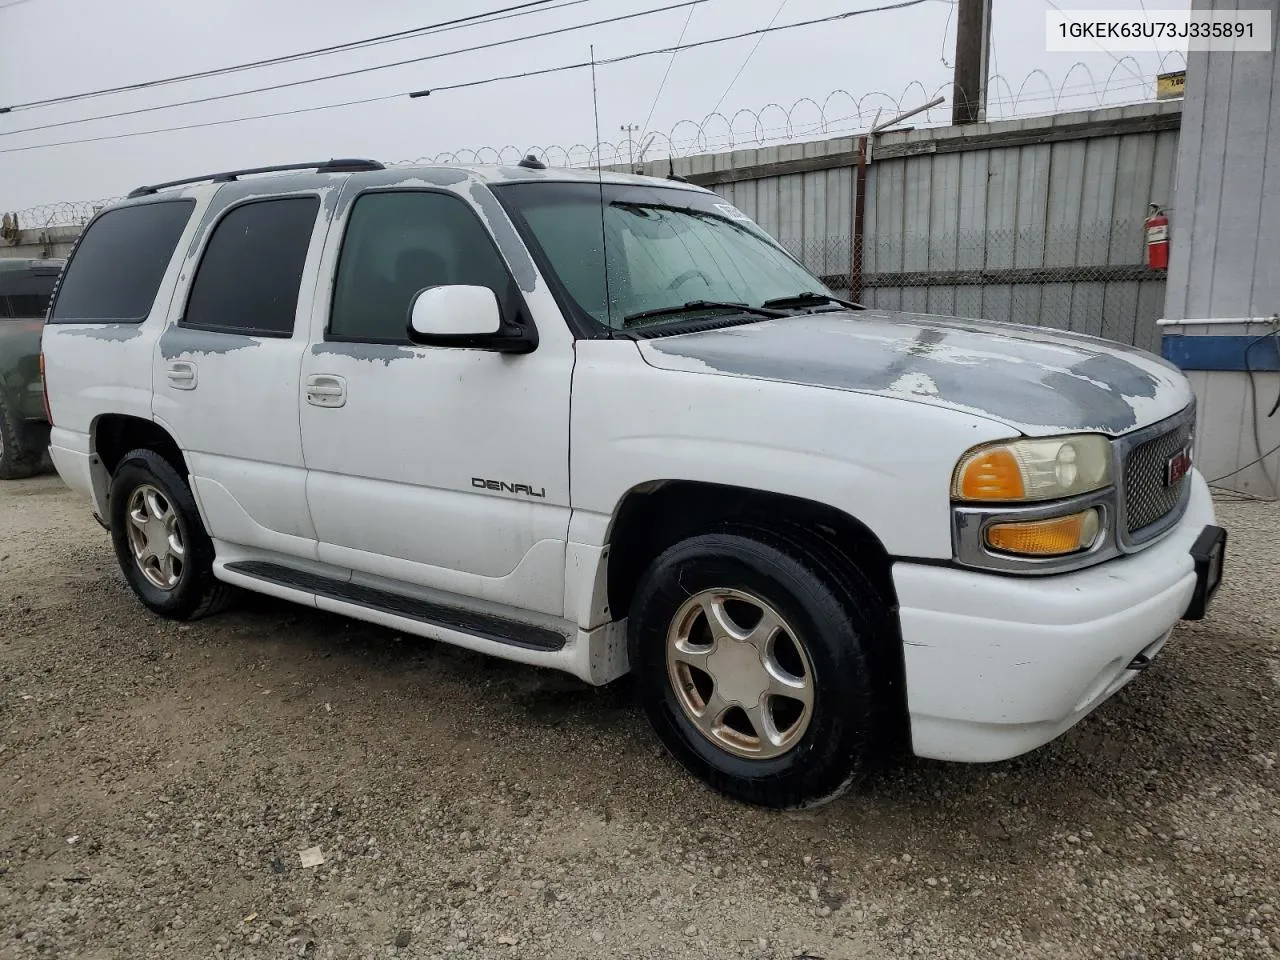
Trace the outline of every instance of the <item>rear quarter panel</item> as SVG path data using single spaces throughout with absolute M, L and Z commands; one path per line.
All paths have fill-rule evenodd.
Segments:
M 92 436 L 97 418 L 106 414 L 121 414 L 153 421 L 152 369 L 156 343 L 166 320 L 183 265 L 182 257 L 173 255 L 162 278 L 148 316 L 140 323 L 46 323 L 41 341 L 45 359 L 45 379 L 53 424 L 49 447 L 55 465 L 67 486 L 101 501 L 101 484 L 95 493 L 91 468 L 93 452 Z M 184 189 L 166 193 L 166 199 L 194 198 L 195 206 L 176 248 L 186 250 L 210 195 Z M 74 251 L 65 270 L 74 269 Z

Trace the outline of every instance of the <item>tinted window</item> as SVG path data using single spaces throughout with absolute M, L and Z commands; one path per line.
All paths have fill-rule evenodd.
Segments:
M 445 194 L 425 192 L 374 192 L 358 197 L 349 221 L 338 268 L 329 332 L 336 339 L 407 342 L 408 313 L 415 294 L 426 287 L 457 284 L 485 286 L 493 290 L 501 303 L 509 304 L 514 293 L 510 276 L 488 232 L 464 200 Z
M 4 264 L 0 262 L 0 318 L 40 319 L 44 317 L 56 284 L 58 273 L 57 267 L 43 267 L 35 268 L 24 266 L 18 269 L 6 269 Z
M 141 322 L 150 313 L 161 281 L 180 237 L 192 213 L 194 202 L 188 199 L 145 204 L 109 211 L 93 221 L 78 243 L 61 284 L 54 307 L 51 322 Z
M 207 245 L 193 282 L 183 324 L 213 330 L 267 336 L 290 336 L 293 328 L 304 263 L 319 207 L 318 197 L 292 197 L 250 203 L 234 208 L 218 222 Z

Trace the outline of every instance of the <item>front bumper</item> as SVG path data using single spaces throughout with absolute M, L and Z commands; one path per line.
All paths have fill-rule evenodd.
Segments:
M 904 562 L 894 564 L 893 576 L 899 602 L 913 751 L 921 757 L 970 762 L 998 761 L 1025 753 L 1059 736 L 1132 679 L 1160 649 L 1197 594 L 1197 568 L 1191 552 L 1206 526 L 1214 524 L 1213 501 L 1203 477 L 1194 472 L 1188 507 L 1180 522 L 1160 542 L 1136 554 L 1118 558 L 1078 572 L 1040 578 L 1004 576 Z

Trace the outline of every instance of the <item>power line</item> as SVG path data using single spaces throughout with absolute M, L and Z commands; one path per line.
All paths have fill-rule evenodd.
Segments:
M 165 104 L 155 105 L 82 118 L 55 122 L 0 132 L 0 136 L 9 136 L 110 119 L 115 119 L 182 107 L 229 100 L 244 96 L 298 87 L 329 80 L 347 78 L 402 66 L 421 63 L 467 53 L 471 53 L 645 17 L 707 2 L 709 0 L 681 0 L 667 6 L 580 24 L 566 26 L 540 32 L 383 64 L 368 66 L 316 77 L 274 84 L 256 88 Z
M 0 148 L 0 154 L 116 140 L 148 135 L 227 125 L 251 120 L 270 119 L 387 101 L 413 94 L 396 93 L 385 95 L 227 119 L 198 122 L 170 127 L 16 147 Z M 769 33 L 788 31 L 848 19 L 867 14 L 903 9 L 934 0 L 900 0 L 895 3 L 831 15 L 824 17 L 678 45 L 631 53 L 597 61 L 599 67 L 643 58 L 725 43 Z M 524 79 L 591 67 L 591 60 L 511 74 L 502 75 L 434 87 L 429 90 L 415 91 L 419 95 L 473 88 L 506 81 Z
M 272 113 L 235 116 L 222 120 L 205 120 L 199 123 L 189 123 L 145 131 L 106 134 L 100 137 L 83 137 L 78 140 L 66 140 L 49 143 L 33 143 L 29 146 L 0 148 L 0 154 L 17 154 L 31 150 L 43 150 L 50 147 L 63 147 L 148 136 L 155 133 L 172 133 L 207 127 L 218 127 L 247 120 L 266 120 L 325 110 L 334 110 L 355 106 L 362 106 L 413 95 L 413 93 L 385 93 L 385 95 L 298 108 L 291 110 L 277 110 Z M 783 24 L 779 27 L 771 27 L 674 46 L 660 47 L 656 50 L 645 50 L 596 61 L 600 67 L 642 58 L 730 42 L 769 33 L 775 33 L 844 20 L 870 13 L 881 13 L 932 2 L 934 0 L 901 0 L 897 3 L 838 13 L 815 19 Z M 590 59 L 579 62 L 500 76 L 448 84 L 423 91 L 415 91 L 417 96 L 487 86 L 491 83 L 498 83 L 588 68 L 591 64 Z
M 11 0 L 11 2 L 0 4 L 0 10 L 2 10 L 19 5 L 24 3 L 31 2 L 31 0 Z
M 739 140 L 732 134 L 715 138 L 707 138 L 700 135 L 681 142 L 687 146 L 720 147 L 727 149 L 736 149 L 744 145 L 761 146 L 767 143 L 793 139 L 797 134 L 820 133 L 825 136 L 835 133 L 850 132 L 865 128 L 866 118 L 861 112 L 833 118 L 826 118 L 804 125 L 792 125 L 770 128 L 759 128 L 754 136 Z M 1058 90 L 1039 96 L 991 97 L 988 105 L 1003 104 L 1013 105 L 1015 110 L 1019 104 L 1053 101 L 1056 109 L 1061 98 L 1083 96 L 1086 91 L 1096 92 L 1097 84 L 1062 85 Z M 390 162 L 391 166 L 416 165 L 464 162 L 459 159 L 461 154 L 470 153 L 473 158 L 471 162 L 481 163 L 478 155 L 486 151 L 493 153 L 496 163 L 507 162 L 505 152 L 508 148 L 479 147 L 438 154 L 433 157 L 424 157 Z M 86 207 L 90 205 L 103 205 L 117 201 L 118 197 L 92 201 L 51 204 L 28 208 L 17 213 L 25 219 L 32 217 L 39 219 L 41 210 Z M 518 157 L 530 152 L 540 153 L 546 158 L 552 150 L 560 150 L 568 156 L 570 151 L 559 145 L 549 145 L 545 148 L 531 147 L 525 150 L 518 150 L 514 147 L 509 148 Z M 1148 84 L 1144 82 L 1124 84 L 1108 88 L 1113 92 L 1131 89 L 1147 89 Z M 377 101 L 400 99 L 401 93 L 371 99 Z M 1144 102 L 1140 97 L 1138 100 L 1126 100 L 1110 104 L 1116 106 Z M 659 134 L 674 150 L 679 144 L 664 135 Z M 1002 117 L 1006 119 L 1028 115 L 1014 112 Z M 44 225 L 73 222 L 69 220 L 56 221 L 50 219 Z M 857 125 L 850 127 L 842 125 L 855 120 Z M 793 110 L 802 102 L 807 102 L 807 98 L 792 105 Z M 326 108 L 304 108 L 302 112 Z M 894 101 L 890 98 L 900 108 L 905 101 Z M 761 116 L 756 113 L 757 123 L 761 122 Z M 776 133 L 781 136 L 762 136 Z M 97 139 L 112 139 L 111 136 Z M 452 157 L 448 161 L 441 157 Z M 573 165 L 571 161 L 566 161 L 567 165 Z M 145 133 L 164 131 L 145 131 Z M 946 89 L 944 84 L 939 90 Z M 619 155 L 617 162 L 622 163 Z M 681 121 L 680 125 L 689 121 Z
M 641 129 L 642 134 L 646 131 L 650 123 L 674 63 L 677 54 L 673 52 L 669 60 L 665 71 L 656 93 L 645 121 Z M 677 47 L 683 42 L 693 16 L 697 8 L 691 7 L 683 27 L 677 40 Z
M 950 70 L 954 68 L 954 64 L 947 61 L 946 56 L 947 41 L 951 22 L 955 14 L 957 3 L 952 3 L 948 12 L 948 16 L 944 26 L 940 56 L 941 65 Z
M 1139 0 L 1140 6 L 1145 19 L 1150 19 L 1150 15 L 1145 4 L 1145 0 Z M 1157 57 L 1162 55 L 1155 37 L 1153 36 L 1150 38 Z
M 15 111 L 120 93 L 137 91 L 186 81 L 230 74 L 394 42 L 419 36 L 447 32 L 467 26 L 496 22 L 545 11 L 536 9 L 552 4 L 556 0 L 527 0 L 522 3 L 477 14 L 372 37 L 249 62 L 146 81 L 11 105 L 4 112 Z M 547 8 L 548 11 L 582 4 L 594 0 L 569 0 Z M 31 0 L 14 0 L 6 6 L 17 5 Z
M 725 100 L 764 40 L 763 32 L 757 39 L 735 75 L 713 108 L 711 113 L 717 113 Z M 777 21 L 787 4 L 789 0 L 782 0 L 766 28 L 771 28 Z

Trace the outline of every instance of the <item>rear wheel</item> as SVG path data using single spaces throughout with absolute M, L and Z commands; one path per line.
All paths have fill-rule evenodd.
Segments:
M 206 616 L 224 607 L 234 594 L 233 588 L 214 579 L 212 569 L 214 554 L 212 543 L 203 527 L 187 481 L 163 457 L 151 450 L 139 449 L 124 455 L 112 478 L 109 503 L 109 527 L 120 568 L 137 596 L 153 612 L 169 619 L 188 620 Z
M 42 461 L 43 451 L 30 449 L 24 425 L 15 412 L 0 401 L 0 480 L 11 480 L 29 477 L 38 472 Z
M 682 765 L 719 791 L 744 802 L 774 808 L 800 808 L 828 801 L 843 793 L 891 740 L 876 721 L 886 715 L 892 701 L 891 686 L 875 675 L 870 651 L 883 616 L 875 591 L 859 589 L 860 579 L 829 580 L 795 541 L 761 531 L 702 534 L 673 546 L 654 561 L 641 581 L 629 615 L 629 650 L 647 715 L 665 746 Z

